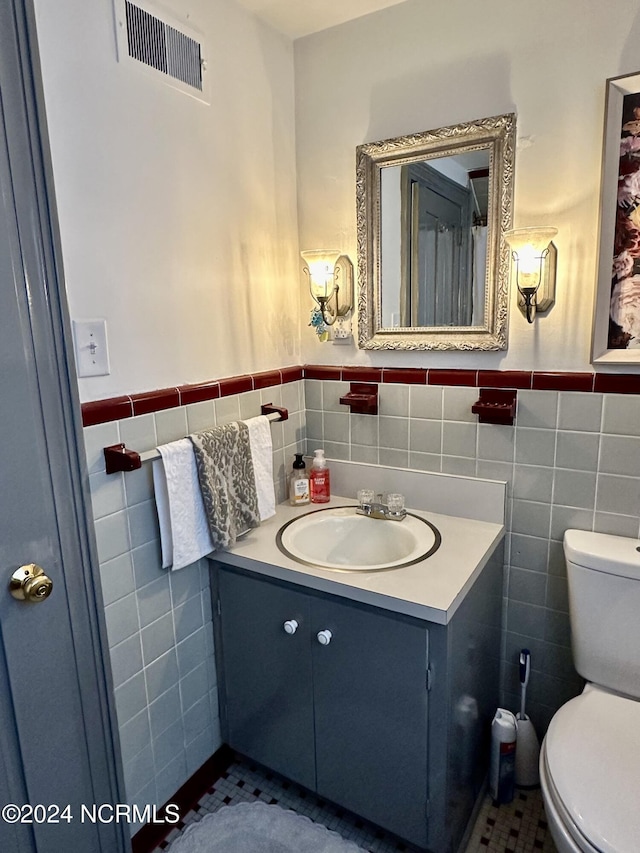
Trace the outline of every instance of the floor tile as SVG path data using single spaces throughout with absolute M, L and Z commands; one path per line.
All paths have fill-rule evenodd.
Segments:
M 389 833 L 326 801 L 298 785 L 247 760 L 238 758 L 212 787 L 201 798 L 197 806 L 182 819 L 179 829 L 174 829 L 157 849 L 171 851 L 171 843 L 177 839 L 186 826 L 221 808 L 241 802 L 261 801 L 287 808 L 304 815 L 351 840 L 370 853 L 415 853 L 416 848 Z M 518 791 L 512 804 L 498 806 L 488 797 L 483 800 L 465 853 L 557 853 L 548 831 L 540 790 L 530 791 Z

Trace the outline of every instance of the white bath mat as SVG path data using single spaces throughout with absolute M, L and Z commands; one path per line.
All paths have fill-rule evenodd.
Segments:
M 361 848 L 320 824 L 313 823 L 308 817 L 299 815 L 290 810 L 260 802 L 253 802 L 223 807 L 216 812 L 191 825 L 170 845 L 169 853 L 365 853 Z

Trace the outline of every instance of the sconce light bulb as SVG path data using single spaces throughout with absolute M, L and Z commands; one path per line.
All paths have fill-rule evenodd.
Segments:
M 517 266 L 517 284 L 519 289 L 523 292 L 527 290 L 535 291 L 539 287 L 541 279 L 543 261 L 548 253 L 548 247 L 541 254 L 532 244 L 527 244 L 521 248 L 518 252 L 514 251 L 513 256 Z
M 516 254 L 519 266 L 519 269 L 522 274 L 530 274 L 538 269 L 540 256 L 532 244 L 525 244 Z

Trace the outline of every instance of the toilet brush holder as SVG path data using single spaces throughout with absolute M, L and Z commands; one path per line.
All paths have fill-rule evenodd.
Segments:
M 539 771 L 539 762 L 540 746 L 534 726 L 526 714 L 522 719 L 519 714 L 516 718 L 516 728 L 517 732 L 515 762 L 515 785 L 520 788 L 534 788 L 540 785 Z
M 526 691 L 530 676 L 531 666 L 531 652 L 526 648 L 521 650 L 519 657 L 519 671 L 521 690 L 521 708 L 516 717 L 515 783 L 517 787 L 526 788 L 539 787 L 539 762 L 540 746 L 534 726 L 525 711 Z

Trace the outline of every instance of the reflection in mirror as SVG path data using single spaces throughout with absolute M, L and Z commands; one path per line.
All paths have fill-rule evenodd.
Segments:
M 508 263 L 502 233 L 511 223 L 514 117 L 507 115 L 358 147 L 358 239 L 361 288 L 359 310 L 360 346 L 372 349 L 506 349 Z
M 381 173 L 381 209 L 386 214 L 381 230 L 381 277 L 385 284 L 382 293 L 382 323 L 384 327 L 478 326 L 483 324 L 484 315 L 486 268 L 486 246 L 489 158 L 487 150 L 386 168 Z

